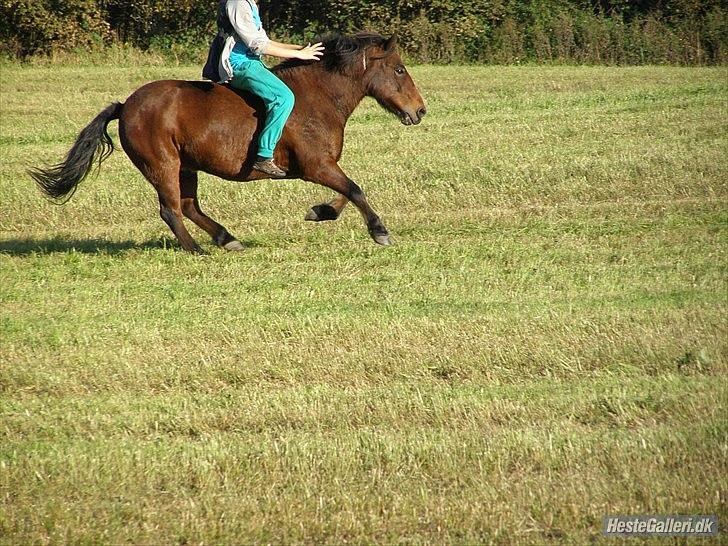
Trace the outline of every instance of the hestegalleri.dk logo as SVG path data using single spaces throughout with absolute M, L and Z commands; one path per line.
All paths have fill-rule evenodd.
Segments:
M 645 536 L 717 536 L 719 532 L 717 515 L 695 515 L 691 516 L 681 515 L 608 515 L 603 518 L 603 534 L 609 536 L 630 536 L 634 535 Z

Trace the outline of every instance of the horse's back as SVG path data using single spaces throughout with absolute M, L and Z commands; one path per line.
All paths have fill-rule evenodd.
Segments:
M 135 100 L 153 100 L 163 97 L 169 93 L 188 93 L 198 99 L 217 100 L 228 94 L 236 94 L 226 85 L 222 85 L 207 81 L 181 80 L 173 80 L 158 80 L 147 83 L 135 90 L 126 101 L 129 102 Z
M 131 94 L 124 104 L 123 119 L 134 118 L 138 122 L 148 118 L 154 118 L 158 121 L 166 116 L 174 115 L 178 124 L 192 123 L 197 124 L 221 115 L 230 118 L 252 118 L 256 109 L 253 98 L 236 92 L 226 86 L 205 81 L 159 80 L 144 85 Z

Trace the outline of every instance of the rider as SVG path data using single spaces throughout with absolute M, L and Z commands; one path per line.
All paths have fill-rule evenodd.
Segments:
M 287 173 L 273 162 L 273 152 L 294 105 L 294 95 L 288 87 L 262 63 L 261 56 L 265 54 L 286 59 L 319 60 L 324 49 L 321 43 L 304 46 L 280 43 L 270 39 L 263 28 L 256 0 L 220 0 L 218 14 L 219 36 L 225 37 L 221 52 L 211 51 L 203 75 L 220 83 L 229 82 L 232 87 L 250 92 L 262 99 L 266 109 L 266 115 L 258 141 L 258 152 L 253 168 L 273 177 L 284 177 Z

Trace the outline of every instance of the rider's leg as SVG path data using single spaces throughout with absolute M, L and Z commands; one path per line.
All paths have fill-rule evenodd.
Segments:
M 231 84 L 235 87 L 249 91 L 262 99 L 266 109 L 266 114 L 262 129 L 259 136 L 256 163 L 254 167 L 273 176 L 285 176 L 285 172 L 278 168 L 272 160 L 275 148 L 282 134 L 286 122 L 293 108 L 294 102 L 294 95 L 284 82 L 269 70 L 259 61 L 251 61 L 243 64 L 236 69 Z

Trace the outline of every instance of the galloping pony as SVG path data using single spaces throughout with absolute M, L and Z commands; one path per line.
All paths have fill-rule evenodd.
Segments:
M 255 99 L 228 86 L 202 81 L 163 80 L 147 84 L 137 90 L 123 103 L 112 103 L 83 129 L 63 162 L 45 169 L 31 169 L 30 174 L 48 196 L 58 199 L 71 196 L 79 183 L 87 176 L 96 160 L 100 164 L 115 148 L 106 128 L 111 120 L 119 119 L 119 139 L 126 154 L 157 191 L 161 216 L 186 251 L 202 251 L 183 223 L 184 216 L 207 232 L 216 244 L 228 250 L 242 250 L 243 246 L 228 230 L 201 210 L 197 195 L 199 170 L 228 180 L 245 181 L 268 177 L 252 169 L 257 138 L 264 109 Z M 349 200 L 360 210 L 373 241 L 383 245 L 390 244 L 388 231 L 369 203 L 362 189 L 339 168 L 347 119 L 365 96 L 374 97 L 382 107 L 398 116 L 404 125 L 418 124 L 426 113 L 424 102 L 396 50 L 396 37 L 386 38 L 374 33 L 362 33 L 350 36 L 334 36 L 324 39 L 325 53 L 320 62 L 290 60 L 273 69 L 295 94 L 295 106 L 275 152 L 275 162 L 287 171 L 287 178 L 299 178 L 331 188 L 339 194 L 332 201 L 313 206 L 305 218 L 312 221 L 335 220 Z

